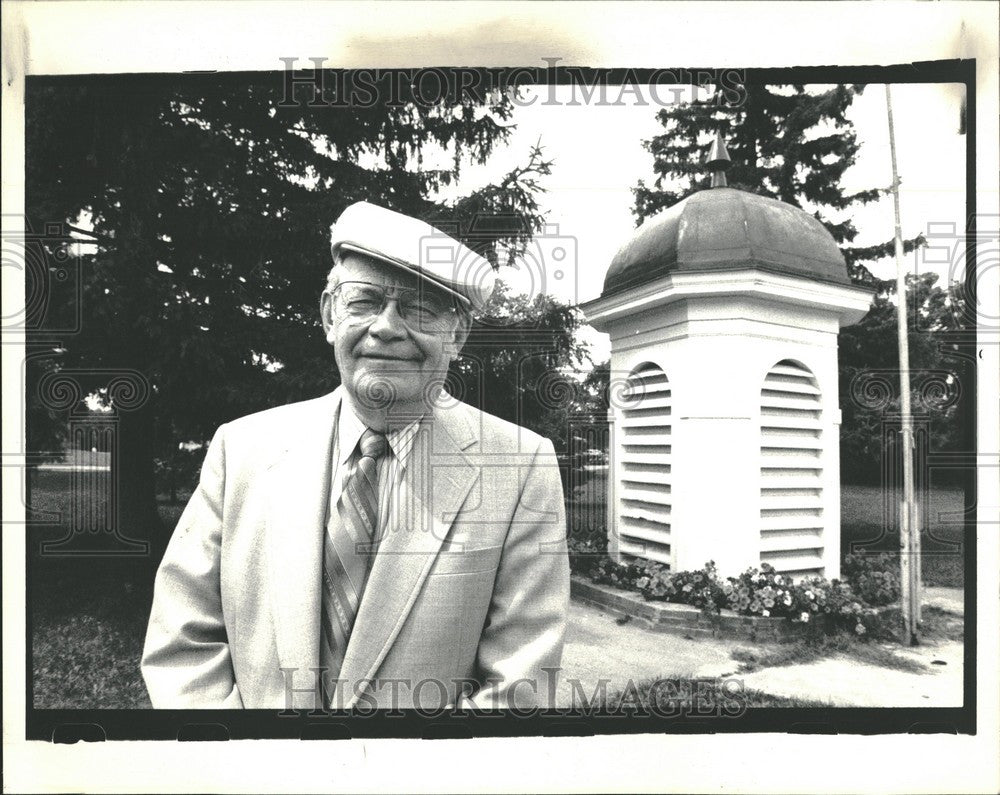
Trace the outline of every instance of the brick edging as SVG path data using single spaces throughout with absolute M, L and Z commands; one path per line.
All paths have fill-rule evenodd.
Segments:
M 602 610 L 639 621 L 648 628 L 657 631 L 696 637 L 736 638 L 754 641 L 790 642 L 805 636 L 806 625 L 794 623 L 782 617 L 741 616 L 725 608 L 719 614 L 711 613 L 689 605 L 648 601 L 637 593 L 595 583 L 579 575 L 571 575 L 571 595 L 574 600 L 595 606 Z

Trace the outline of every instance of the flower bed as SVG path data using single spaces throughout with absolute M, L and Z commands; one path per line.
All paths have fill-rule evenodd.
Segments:
M 862 637 L 869 635 L 879 624 L 877 605 L 890 603 L 898 594 L 898 579 L 887 556 L 867 557 L 863 555 L 848 556 L 844 570 L 857 579 L 855 583 L 814 577 L 796 582 L 763 563 L 760 568 L 750 568 L 739 576 L 721 580 L 711 560 L 702 570 L 671 572 L 664 565 L 652 562 L 616 563 L 605 555 L 596 554 L 591 542 L 585 550 L 578 550 L 572 560 L 575 573 L 585 575 L 592 582 L 639 593 L 647 601 L 688 605 L 718 615 L 724 610 L 731 610 L 735 615 L 764 619 L 781 619 L 795 624 L 816 625 L 816 631 L 833 631 L 847 629 Z M 868 594 L 873 604 L 862 598 L 860 593 Z
M 715 612 L 684 604 L 659 601 L 648 601 L 634 591 L 628 591 L 611 585 L 595 583 L 579 575 L 572 575 L 571 592 L 574 599 L 585 602 L 613 614 L 640 621 L 648 629 L 691 637 L 726 637 L 758 642 L 787 642 L 802 639 L 809 629 L 803 624 L 794 624 L 782 618 L 754 616 L 741 616 L 725 608 Z

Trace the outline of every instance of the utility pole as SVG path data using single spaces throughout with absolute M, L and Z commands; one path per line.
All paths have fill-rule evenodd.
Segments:
M 911 403 L 906 294 L 906 284 L 900 215 L 900 199 L 890 85 L 885 84 L 892 172 L 892 191 L 894 203 L 895 226 L 894 243 L 897 278 L 897 327 L 898 333 L 901 412 L 901 439 L 903 470 L 903 498 L 900 504 L 900 532 L 901 598 L 904 642 L 914 645 L 919 644 L 921 570 L 920 549 L 920 530 L 915 496 L 913 467 L 914 445 Z

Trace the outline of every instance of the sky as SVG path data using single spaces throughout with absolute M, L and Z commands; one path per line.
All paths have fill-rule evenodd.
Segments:
M 574 304 L 599 297 L 610 260 L 635 230 L 632 189 L 641 178 L 652 181 L 652 158 L 641 142 L 663 130 L 655 117 L 660 106 L 644 85 L 635 92 L 609 91 L 606 105 L 573 96 L 571 86 L 531 88 L 510 120 L 516 126 L 506 145 L 497 150 L 484 166 L 467 167 L 453 189 L 455 195 L 465 194 L 527 161 L 530 147 L 540 141 L 546 157 L 553 160 L 552 174 L 541 182 L 547 190 L 538 200 L 550 226 L 518 273 L 503 268 L 501 279 L 527 292 L 541 289 Z M 958 132 L 962 86 L 943 84 L 904 84 L 891 87 L 899 175 L 902 231 L 906 239 L 933 230 L 933 246 L 907 257 L 906 266 L 911 270 L 936 270 L 944 282 L 961 277 L 961 261 L 954 256 L 954 230 L 962 230 L 965 211 L 965 137 Z M 848 110 L 861 146 L 857 161 L 844 175 L 843 188 L 849 192 L 892 183 L 885 92 L 882 84 L 870 84 Z M 856 246 L 884 242 L 893 236 L 893 207 L 890 195 L 875 203 L 851 210 L 859 233 Z M 595 362 L 608 357 L 607 336 L 587 327 L 580 337 L 591 344 Z M 896 264 L 891 256 L 869 267 L 878 278 L 892 278 Z M 552 259 L 550 253 L 564 247 L 576 265 L 574 269 Z M 672 94 L 661 88 L 659 98 L 668 102 Z M 545 262 L 543 275 L 536 263 Z

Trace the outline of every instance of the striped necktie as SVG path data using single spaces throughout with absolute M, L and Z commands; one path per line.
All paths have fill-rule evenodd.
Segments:
M 367 428 L 359 442 L 360 454 L 349 474 L 325 534 L 324 552 L 320 655 L 320 663 L 329 681 L 333 681 L 339 674 L 367 578 L 378 524 L 378 459 L 388 451 L 386 436 Z

